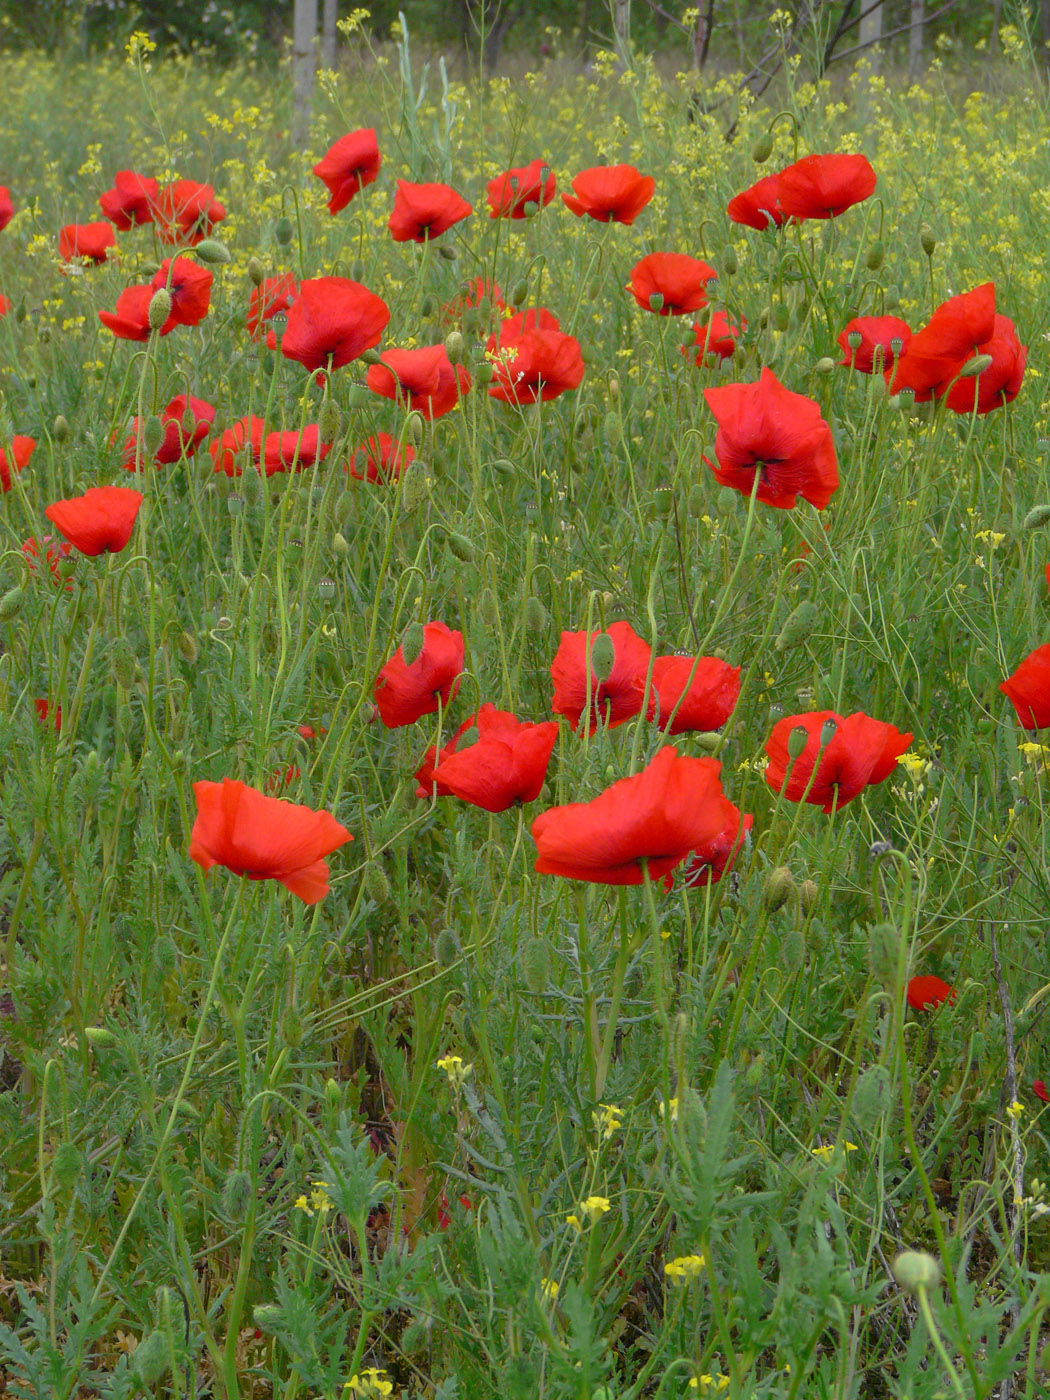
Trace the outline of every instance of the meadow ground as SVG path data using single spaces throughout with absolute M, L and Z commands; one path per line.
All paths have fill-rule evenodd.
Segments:
M 285 78 L 152 57 L 139 45 L 83 68 L 40 57 L 5 57 L 0 170 L 14 213 L 0 235 L 0 481 L 0 931 L 2 954 L 0 1378 L 12 1396 L 671 1398 L 1025 1397 L 1048 1393 L 1050 1174 L 1046 820 L 1050 524 L 1046 238 L 1050 193 L 1046 90 L 1023 54 L 972 79 L 936 66 L 921 88 L 872 79 L 862 118 L 822 84 L 789 87 L 780 116 L 743 104 L 728 81 L 704 92 L 718 110 L 689 121 L 691 85 L 600 56 L 587 76 L 562 67 L 454 88 L 361 52 L 341 77 L 322 82 L 308 153 L 290 153 Z M 729 221 L 730 197 L 811 153 L 864 153 L 878 179 L 849 164 L 843 206 L 759 230 Z M 560 197 L 585 168 L 628 163 L 655 182 L 632 224 L 575 217 Z M 398 180 L 449 183 L 475 210 L 427 243 L 394 242 L 388 226 Z M 376 175 L 335 215 L 313 167 L 339 137 L 370 128 L 354 167 Z M 896 378 L 851 369 L 870 342 L 837 339 L 853 317 L 900 317 L 881 350 Z M 525 175 L 501 194 L 529 217 L 488 218 L 487 184 L 536 160 L 558 191 L 541 209 Z M 127 227 L 97 265 L 60 228 L 97 221 L 103 192 Z M 784 176 L 764 202 L 805 196 Z M 359 448 L 388 433 L 384 463 Z M 650 253 L 689 255 L 670 274 Z

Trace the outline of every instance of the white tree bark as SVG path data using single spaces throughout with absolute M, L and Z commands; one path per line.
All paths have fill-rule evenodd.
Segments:
M 292 143 L 298 149 L 302 149 L 308 138 L 315 73 L 315 47 L 318 23 L 317 0 L 295 0 L 293 31 L 293 58 L 294 110 L 292 130 Z
M 925 14 L 925 0 L 910 0 L 909 63 L 909 76 L 913 81 L 918 79 L 921 75 L 923 67 L 924 30 Z
M 326 70 L 334 71 L 336 67 L 338 0 L 324 0 L 322 35 L 322 65 Z
M 861 0 L 862 9 L 868 9 L 869 13 L 863 15 L 860 24 L 859 41 L 861 45 L 871 45 L 863 55 L 872 72 L 878 72 L 881 64 L 881 47 L 878 42 L 881 38 L 883 31 L 883 4 L 881 3 L 873 7 L 867 5 Z

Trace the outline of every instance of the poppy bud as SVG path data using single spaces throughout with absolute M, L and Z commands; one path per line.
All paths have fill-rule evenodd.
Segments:
M 24 303 L 19 303 L 14 312 L 15 319 L 18 324 L 24 323 L 28 315 L 26 307 Z
M 869 962 L 873 976 L 884 987 L 892 987 L 896 979 L 899 953 L 899 935 L 895 926 L 887 922 L 883 922 L 872 927 L 869 933 Z
M 423 319 L 428 320 L 435 319 L 439 313 L 440 309 L 440 304 L 436 296 L 431 293 L 427 293 L 423 298 L 420 309 L 420 314 Z
M 323 403 L 319 416 L 318 425 L 321 442 L 333 442 L 339 435 L 342 425 L 342 417 L 339 407 L 331 398 Z
M 527 300 L 528 294 L 528 284 L 524 279 L 517 282 L 511 290 L 510 297 L 510 305 L 516 307 L 521 306 Z
M 224 265 L 230 263 L 231 255 L 227 246 L 219 240 L 212 238 L 205 238 L 193 250 L 200 261 L 215 265 Z
M 694 744 L 702 753 L 716 754 L 722 745 L 723 736 L 717 731 L 704 731 L 693 734 Z
M 434 949 L 435 959 L 441 967 L 448 968 L 456 964 L 461 956 L 462 950 L 455 933 L 447 927 L 442 927 L 435 940 Z
M 447 261 L 454 262 L 458 259 L 458 251 L 453 247 L 443 243 L 438 249 L 439 255 Z
M 521 970 L 525 984 L 529 991 L 538 995 L 545 991 L 550 981 L 551 963 L 549 944 L 544 937 L 531 937 L 526 941 L 521 954 Z
M 892 1271 L 897 1282 L 906 1292 L 915 1294 L 936 1287 L 941 1277 L 940 1265 L 934 1256 L 925 1251 L 905 1251 L 896 1256 L 892 1264 Z
M 158 415 L 152 415 L 147 418 L 143 428 L 142 438 L 143 446 L 147 455 L 152 458 L 164 443 L 165 435 L 165 425 Z
M 102 1027 L 88 1025 L 85 1029 L 85 1036 L 89 1044 L 96 1048 L 111 1048 L 117 1044 L 117 1038 L 112 1032 Z
M 532 594 L 526 601 L 524 615 L 526 625 L 530 630 L 538 632 L 546 627 L 548 619 L 547 612 L 541 600 Z
M 51 1173 L 53 1182 L 61 1189 L 68 1190 L 74 1186 L 82 1173 L 84 1162 L 83 1154 L 74 1142 L 64 1142 L 58 1148 L 52 1161 Z
M 819 888 L 812 879 L 806 879 L 799 887 L 800 906 L 804 914 L 808 916 L 813 912 L 819 897 Z
M 868 270 L 873 271 L 878 271 L 884 263 L 885 253 L 884 245 L 881 240 L 877 240 L 868 251 L 865 260 Z
M 347 394 L 348 405 L 352 409 L 364 408 L 375 402 L 374 398 L 370 391 L 362 384 L 351 384 Z
M 55 441 L 59 443 L 63 443 L 69 438 L 69 423 L 63 415 L 57 415 L 54 421 L 52 430 Z
M 114 642 L 111 654 L 112 670 L 115 678 L 123 689 L 128 690 L 134 685 L 136 672 L 136 664 L 134 654 L 128 640 L 124 637 L 120 637 Z
M 498 602 L 492 588 L 485 587 L 481 592 L 478 599 L 479 614 L 483 622 L 490 628 L 498 628 L 500 619 Z
M 417 459 L 406 467 L 401 478 L 401 504 L 405 513 L 412 513 L 429 495 L 429 485 L 424 464 Z
M 615 646 L 612 638 L 608 632 L 601 632 L 592 642 L 590 651 L 591 667 L 594 678 L 600 685 L 609 679 L 615 664 L 616 655 Z
M 240 1169 L 235 1169 L 228 1174 L 222 1188 L 221 1201 L 221 1212 L 225 1219 L 231 1223 L 238 1224 L 246 1219 L 253 1194 L 252 1182 L 249 1173 Z
M 305 1031 L 302 1017 L 297 1007 L 293 1005 L 287 1007 L 281 1019 L 279 1030 L 279 1034 L 283 1043 L 293 1049 L 301 1045 L 304 1039 Z
M 818 360 L 814 368 L 817 373 L 825 374 L 830 374 L 834 372 L 835 366 L 835 361 L 830 357 L 825 356 Z
M 964 379 L 978 376 L 990 367 L 994 361 L 992 355 L 984 353 L 974 356 L 965 364 L 960 372 L 959 377 Z
M 425 429 L 425 420 L 422 414 L 417 411 L 413 411 L 408 414 L 406 421 L 407 429 L 407 436 L 410 441 L 418 445 L 422 440 Z
M 773 137 L 768 130 L 758 137 L 752 147 L 751 155 L 756 164 L 763 164 L 769 159 L 773 150 Z
M 342 1097 L 341 1089 L 339 1084 L 334 1078 L 330 1077 L 326 1080 L 325 1089 L 325 1098 L 328 1105 L 331 1109 L 336 1110 L 339 1108 Z
M 249 260 L 247 266 L 247 271 L 249 278 L 256 287 L 260 287 L 263 283 L 265 279 L 265 270 L 263 265 L 257 257 L 253 256 Z
M 1042 526 L 1050 520 L 1050 504 L 1041 504 L 1030 509 L 1023 520 L 1023 529 L 1028 530 L 1033 530 Z
M 403 635 L 401 646 L 403 660 L 406 666 L 411 666 L 422 653 L 425 642 L 425 636 L 423 626 L 417 621 L 413 621 L 408 624 Z
M 790 324 L 790 309 L 785 303 L 778 303 L 773 306 L 771 314 L 774 327 L 777 331 L 784 332 L 787 330 Z
M 294 235 L 294 227 L 290 219 L 285 216 L 283 216 L 276 221 L 274 228 L 274 232 L 276 240 L 280 246 L 285 247 L 289 246 Z
M 723 251 L 720 261 L 723 270 L 727 276 L 733 276 L 737 273 L 739 266 L 737 256 L 735 250 L 731 245 L 727 245 Z
M 199 657 L 199 648 L 195 637 L 187 631 L 179 631 L 176 640 L 176 647 L 182 657 L 191 665 L 195 665 Z
M 649 309 L 656 313 L 662 311 L 664 304 L 664 296 L 660 293 L 652 293 L 648 300 Z
M 611 411 L 604 416 L 602 427 L 602 437 L 607 445 L 614 446 L 621 442 L 623 438 L 622 424 L 618 413 Z
M 391 893 L 390 884 L 384 868 L 379 861 L 373 860 L 366 867 L 364 877 L 365 889 L 370 899 L 378 906 L 385 904 L 390 898 Z
M 802 967 L 805 961 L 806 949 L 805 937 L 800 927 L 794 926 L 785 933 L 781 942 L 779 952 L 779 960 L 785 971 L 790 975 L 797 973 Z
M 12 619 L 21 611 L 25 598 L 24 589 L 17 587 L 6 592 L 0 599 L 0 621 L 7 621 Z
M 929 258 L 931 259 L 937 245 L 937 241 L 933 231 L 929 225 L 924 223 L 920 229 L 920 241 L 923 252 Z
M 763 902 L 767 910 L 772 913 L 782 908 L 796 891 L 795 881 L 788 867 L 778 867 L 770 872 L 766 879 L 763 892 Z
M 362 259 L 356 259 L 353 264 L 351 270 L 351 274 L 352 280 L 359 282 L 363 282 L 365 275 L 365 268 Z
M 890 1076 L 885 1066 L 871 1065 L 858 1079 L 852 1107 L 852 1115 L 858 1126 L 865 1131 L 871 1130 L 889 1107 L 890 1099 Z
M 444 344 L 449 361 L 453 364 L 463 363 L 466 348 L 462 333 L 457 330 L 453 330 L 446 336 Z
M 446 541 L 450 551 L 456 558 L 465 563 L 473 563 L 476 558 L 476 548 L 468 537 L 458 532 L 447 532 Z
M 151 330 L 156 331 L 162 328 L 170 316 L 172 307 L 171 295 L 165 286 L 156 290 L 150 300 L 148 310 L 148 323 Z
M 806 640 L 812 631 L 818 615 L 817 605 L 808 600 L 799 604 L 787 618 L 775 642 L 775 648 L 779 653 L 792 648 Z

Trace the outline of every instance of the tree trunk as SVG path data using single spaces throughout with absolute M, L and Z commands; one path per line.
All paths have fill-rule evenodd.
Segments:
M 630 0 L 614 0 L 612 16 L 615 40 L 617 45 L 625 55 L 629 53 L 630 33 Z
M 881 65 L 881 48 L 879 43 L 883 30 L 883 5 L 881 2 L 873 7 L 865 3 L 864 7 L 869 12 L 861 15 L 859 41 L 861 45 L 871 45 L 866 50 L 864 56 L 870 66 L 871 72 L 878 72 Z
M 909 77 L 913 82 L 920 77 L 923 67 L 923 51 L 925 11 L 925 0 L 910 0 L 909 63 Z
M 324 0 L 322 40 L 322 67 L 329 71 L 334 71 L 336 67 L 338 0 Z
M 1042 50 L 1042 58 L 1044 63 L 1050 65 L 1050 0 L 1041 0 L 1040 9 L 1040 35 Z
M 293 35 L 294 112 L 292 130 L 292 141 L 296 149 L 302 149 L 306 144 L 309 132 L 315 71 L 315 44 L 317 36 L 317 0 L 295 0 Z

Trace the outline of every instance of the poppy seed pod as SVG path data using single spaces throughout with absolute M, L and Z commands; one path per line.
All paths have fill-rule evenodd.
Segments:
M 406 628 L 402 638 L 401 646 L 403 659 L 406 666 L 412 666 L 422 653 L 425 643 L 425 636 L 423 626 L 417 621 L 412 621 Z
M 158 331 L 165 325 L 171 315 L 172 307 L 172 297 L 166 287 L 160 287 L 153 293 L 148 306 L 148 323 L 151 330 Z
M 608 632 L 602 632 L 595 637 L 591 646 L 590 656 L 592 673 L 599 685 L 603 684 L 609 679 L 615 665 L 616 657 L 616 651 L 613 639 Z
M 787 740 L 787 749 L 790 760 L 797 760 L 803 753 L 807 744 L 809 736 L 807 729 L 803 726 L 797 726 L 791 730 Z
M 727 245 L 723 251 L 720 261 L 721 268 L 727 276 L 734 276 L 737 272 L 739 268 L 738 260 L 735 250 L 731 245 Z
M 770 913 L 776 912 L 784 906 L 796 891 L 796 885 L 790 869 L 786 867 L 779 867 L 769 872 L 763 890 L 763 904 Z
M 56 416 L 54 421 L 52 430 L 55 441 L 59 443 L 63 443 L 69 438 L 69 426 L 68 422 L 62 414 Z

